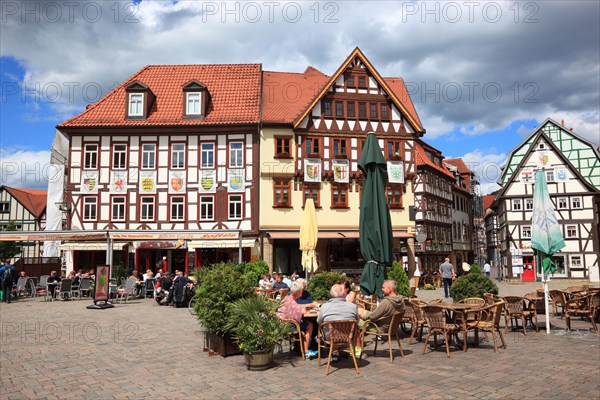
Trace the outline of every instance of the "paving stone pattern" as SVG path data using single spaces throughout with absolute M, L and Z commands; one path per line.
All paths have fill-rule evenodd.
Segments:
M 9 305 L 0 304 L 0 398 L 4 400 L 86 398 L 95 399 L 190 398 L 213 399 L 296 398 L 325 399 L 413 398 L 444 399 L 527 399 L 532 398 L 581 399 L 600 399 L 600 338 L 589 331 L 590 324 L 579 320 L 573 322 L 574 331 L 566 332 L 564 320 L 552 317 L 552 334 L 548 335 L 543 331 L 544 317 L 540 316 L 540 332 L 526 335 L 516 331 L 507 334 L 508 349 L 495 354 L 491 342 L 482 342 L 478 348 L 470 346 L 466 353 L 452 345 L 451 357 L 447 358 L 442 345 L 435 351 L 428 349 L 425 355 L 421 355 L 423 345 L 419 341 L 409 346 L 406 338 L 401 342 L 406 356 L 400 358 L 396 349 L 394 364 L 389 363 L 387 347 L 381 344 L 375 357 L 370 346 L 359 365 L 360 375 L 355 374 L 351 359 L 343 359 L 332 365 L 332 373 L 325 377 L 325 366 L 317 367 L 317 360 L 304 361 L 286 350 L 277 355 L 275 368 L 265 371 L 247 371 L 243 356 L 211 357 L 203 349 L 203 336 L 200 326 L 187 310 L 158 306 L 151 300 L 134 300 L 107 310 L 87 310 L 88 300 L 45 302 L 40 300 L 20 299 Z M 501 285 L 501 294 L 524 294 L 540 286 L 535 284 Z M 428 299 L 444 295 L 442 290 L 416 292 L 421 298 Z M 568 286 L 564 281 L 556 287 Z

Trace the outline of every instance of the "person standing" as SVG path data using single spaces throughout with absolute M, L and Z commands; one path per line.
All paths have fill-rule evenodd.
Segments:
M 9 259 L 6 259 L 4 265 L 0 269 L 0 276 L 3 293 L 3 298 L 4 302 L 9 303 L 11 302 L 12 293 L 13 287 L 13 283 L 17 281 L 18 275 L 15 267 L 10 264 Z
M 444 263 L 440 264 L 439 271 L 442 277 L 443 281 L 444 288 L 445 298 L 449 298 L 449 289 L 452 285 L 452 281 L 456 278 L 456 274 L 453 266 L 450 262 L 450 258 L 445 258 Z
M 491 267 L 488 260 L 484 265 L 483 269 L 487 277 L 490 278 L 491 268 Z

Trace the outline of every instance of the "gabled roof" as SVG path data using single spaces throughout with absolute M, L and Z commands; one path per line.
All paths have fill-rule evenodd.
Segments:
M 96 103 L 90 106 L 80 114 L 60 124 L 56 128 L 83 127 L 138 126 L 207 125 L 259 123 L 260 116 L 261 64 L 207 64 L 205 65 L 150 65 L 143 68 Z M 211 97 L 208 112 L 205 119 L 183 119 L 183 86 L 192 80 L 196 80 L 204 84 Z M 136 81 L 148 87 L 156 97 L 147 119 L 126 119 L 126 88 Z
M 415 154 L 417 167 L 422 166 L 428 166 L 434 169 L 455 181 L 456 178 L 441 162 L 442 166 L 437 165 L 437 164 L 430 160 L 426 153 L 425 147 L 430 151 L 434 153 L 439 156 L 442 161 L 444 156 L 442 156 L 440 151 L 420 141 L 415 141 Z
M 482 196 L 483 208 L 484 214 L 486 210 L 490 208 L 496 197 L 495 195 L 484 195 L 486 196 Z
M 465 190 L 470 193 L 471 189 L 471 175 L 474 173 L 467 166 L 461 158 L 457 158 L 453 159 L 445 159 L 444 162 L 455 167 L 460 175 L 459 177 L 460 181 L 464 183 L 464 188 L 457 185 L 460 189 Z
M 358 57 L 368 70 L 377 82 L 390 97 L 393 102 L 406 117 L 417 132 L 421 133 L 425 132 L 415 110 L 407 90 L 401 78 L 390 78 L 384 79 L 377 71 L 358 47 L 347 57 L 347 58 L 333 75 L 329 79 L 327 83 L 318 90 L 312 101 L 294 121 L 294 126 L 297 127 L 313 108 L 327 93 L 329 89 L 344 72 L 352 61 Z M 318 89 L 311 87 L 313 92 Z
M 10 187 L 6 186 L 0 186 L 4 189 L 9 193 L 30 212 L 38 219 L 43 213 L 46 207 L 47 194 L 47 190 L 39 190 L 15 188 Z

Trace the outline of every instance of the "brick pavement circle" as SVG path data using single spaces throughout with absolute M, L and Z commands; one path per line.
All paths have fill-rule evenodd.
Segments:
M 544 318 L 540 317 L 540 332 L 524 335 L 518 331 L 506 334 L 508 349 L 495 354 L 491 342 L 484 342 L 477 348 L 470 346 L 467 353 L 451 345 L 451 357 L 447 358 L 441 345 L 436 352 L 429 350 L 422 356 L 423 343 L 402 341 L 405 357 L 394 351 L 395 362 L 390 365 L 386 346 L 380 346 L 376 357 L 369 346 L 359 365 L 361 374 L 356 375 L 351 360 L 342 360 L 332 365 L 332 373 L 326 378 L 324 365 L 319 369 L 316 360 L 303 361 L 287 352 L 277 354 L 275 367 L 267 371 L 253 372 L 245 369 L 243 356 L 210 357 L 203 350 L 203 337 L 200 326 L 187 310 L 156 306 L 152 300 L 135 300 L 108 310 L 87 310 L 88 300 L 57 302 L 26 299 L 0 305 L 0 399 L 63 399 L 70 398 L 115 399 L 170 398 L 235 399 L 274 398 L 285 397 L 319 399 L 356 398 L 435 398 L 479 399 L 532 398 L 587 399 L 600 398 L 600 337 L 588 331 L 591 324 L 578 320 L 573 321 L 574 332 L 566 332 L 563 319 L 552 318 L 552 335 L 543 333 Z M 528 286 L 521 286 L 520 295 L 530 291 Z M 510 290 L 501 288 L 501 293 L 509 294 Z M 427 295 L 439 294 L 439 289 Z

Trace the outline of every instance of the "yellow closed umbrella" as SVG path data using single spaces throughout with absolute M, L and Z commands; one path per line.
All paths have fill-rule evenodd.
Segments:
M 317 264 L 315 248 L 316 248 L 318 237 L 318 228 L 314 203 L 313 199 L 309 197 L 306 201 L 303 215 L 300 227 L 300 234 L 299 238 L 300 244 L 300 249 L 302 252 L 302 267 L 309 273 L 317 270 Z

